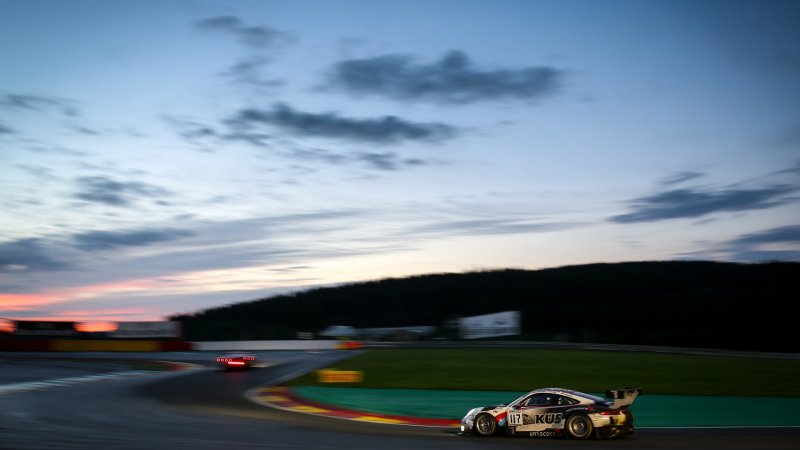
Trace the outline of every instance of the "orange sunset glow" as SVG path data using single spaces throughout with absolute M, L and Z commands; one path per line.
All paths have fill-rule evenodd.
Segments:
M 0 333 L 10 333 L 14 331 L 15 331 L 15 327 L 12 321 L 7 319 L 0 319 Z
M 75 327 L 77 331 L 84 332 L 106 332 L 115 331 L 118 327 L 116 323 L 112 322 L 96 321 L 98 322 L 83 322 L 77 323 Z
M 145 279 L 136 279 L 117 282 L 72 287 L 56 291 L 46 291 L 24 294 L 0 293 L 0 306 L 4 310 L 11 313 L 9 318 L 14 319 L 14 312 L 29 312 L 44 306 L 61 304 L 80 299 L 96 298 L 123 292 L 136 292 L 157 285 L 157 281 Z M 76 311 L 65 311 L 59 314 L 38 315 L 34 316 L 28 314 L 24 317 L 32 320 L 75 321 L 84 321 L 91 324 L 78 331 L 109 331 L 117 328 L 110 325 L 113 321 L 125 320 L 131 316 L 148 316 L 153 315 L 153 311 L 145 308 L 115 308 L 113 309 L 103 309 Z

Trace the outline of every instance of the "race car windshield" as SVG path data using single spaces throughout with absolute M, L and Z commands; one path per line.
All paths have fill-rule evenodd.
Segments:
M 504 405 L 514 405 L 519 403 L 524 400 L 524 399 L 530 395 L 530 393 L 527 393 L 517 398 L 516 399 L 509 403 L 505 403 Z

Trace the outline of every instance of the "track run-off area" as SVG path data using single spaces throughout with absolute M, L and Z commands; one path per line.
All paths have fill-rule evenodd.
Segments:
M 315 352 L 296 351 L 256 352 L 262 364 L 254 370 L 243 372 L 222 372 L 214 366 L 214 352 L 132 353 L 0 353 L 0 449 L 168 449 L 180 448 L 215 449 L 296 448 L 300 449 L 383 448 L 449 449 L 528 448 L 596 447 L 657 449 L 674 448 L 744 449 L 761 448 L 796 449 L 800 438 L 800 428 L 790 425 L 751 423 L 702 427 L 682 425 L 648 426 L 637 418 L 637 430 L 635 436 L 607 441 L 578 442 L 560 439 L 484 438 L 458 436 L 456 428 L 447 423 L 416 426 L 396 424 L 391 422 L 347 420 L 277 408 L 251 399 L 254 393 L 280 385 L 303 374 L 331 365 L 350 356 L 353 352 L 331 350 Z M 400 401 L 385 391 L 378 401 L 389 405 Z M 795 421 L 800 413 L 791 405 L 782 414 Z M 693 415 L 684 407 L 667 414 Z M 429 408 L 436 410 L 438 401 L 434 397 Z

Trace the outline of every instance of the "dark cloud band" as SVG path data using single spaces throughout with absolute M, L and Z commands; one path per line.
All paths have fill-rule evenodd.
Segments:
M 377 95 L 402 100 L 421 100 L 444 103 L 466 103 L 491 100 L 533 100 L 555 92 L 563 75 L 559 70 L 548 67 L 529 67 L 518 69 L 483 70 L 476 67 L 465 53 L 458 51 L 451 51 L 432 64 L 417 64 L 412 57 L 405 55 L 386 55 L 373 58 L 347 60 L 337 63 L 327 76 L 325 88 L 341 90 L 354 95 Z
M 13 273 L 28 271 L 51 270 L 58 270 L 64 268 L 65 264 L 58 259 L 52 256 L 47 249 L 47 243 L 39 239 L 33 238 L 27 238 L 14 241 L 0 243 L 0 273 L 6 272 Z
M 103 250 L 109 250 L 121 247 L 135 247 L 149 245 L 155 243 L 171 241 L 194 234 L 186 230 L 168 229 L 149 229 L 147 230 L 123 231 L 95 231 L 78 234 L 73 237 L 77 247 L 82 250 L 90 251 Z
M 312 137 L 332 138 L 383 144 L 390 144 L 408 141 L 420 141 L 439 142 L 453 137 L 459 132 L 455 127 L 439 123 L 422 123 L 412 122 L 393 116 L 386 116 L 375 119 L 358 119 L 342 117 L 335 113 L 309 113 L 296 110 L 285 104 L 277 104 L 267 110 L 248 109 L 242 110 L 234 117 L 226 122 L 233 128 L 239 130 L 251 128 L 258 125 L 267 125 L 294 135 Z
M 36 95 L 18 94 L 8 94 L 0 97 L 0 107 L 7 109 L 20 109 L 36 111 L 46 111 L 53 110 L 65 116 L 78 116 L 79 113 L 73 102 L 61 99 Z
M 779 227 L 741 236 L 729 243 L 734 246 L 750 245 L 781 244 L 800 244 L 800 225 L 791 225 L 789 226 Z
M 679 184 L 699 178 L 703 177 L 705 174 L 698 172 L 690 171 L 686 171 L 673 174 L 665 179 L 662 184 L 669 185 L 674 185 Z
M 786 196 L 796 191 L 796 187 L 787 185 L 751 189 L 733 188 L 715 191 L 711 190 L 705 191 L 698 189 L 678 189 L 665 191 L 651 196 L 642 197 L 631 201 L 632 212 L 612 217 L 611 222 L 622 223 L 650 222 L 668 219 L 685 218 L 695 218 L 718 212 L 730 212 L 765 209 L 782 205 L 792 200 Z
M 83 177 L 76 179 L 79 189 L 75 197 L 81 200 L 113 206 L 127 206 L 133 203 L 140 198 L 160 198 L 170 195 L 169 191 L 157 186 L 141 182 L 135 181 L 126 182 L 118 181 L 102 176 L 95 176 L 93 177 Z
M 288 37 L 286 33 L 264 26 L 246 26 L 240 18 L 233 16 L 220 16 L 202 20 L 194 23 L 198 29 L 228 33 L 238 38 L 243 44 L 254 49 L 262 49 L 273 47 L 286 41 Z

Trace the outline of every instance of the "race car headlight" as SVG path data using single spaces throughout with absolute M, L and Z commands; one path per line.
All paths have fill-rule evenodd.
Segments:
M 468 411 L 467 413 L 462 420 L 462 422 L 471 422 L 472 420 L 475 416 L 481 409 L 479 406 L 478 408 L 474 408 Z

